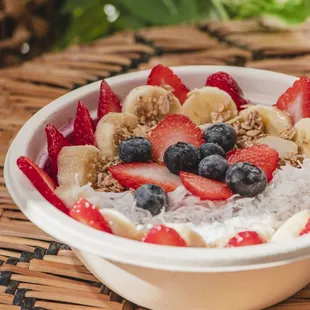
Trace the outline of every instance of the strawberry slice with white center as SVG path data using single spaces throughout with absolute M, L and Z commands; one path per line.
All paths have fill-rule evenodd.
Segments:
M 159 122 L 157 126 L 151 131 L 149 138 L 152 144 L 153 148 L 153 156 L 158 162 L 163 162 L 164 154 L 168 147 L 178 142 L 184 142 L 189 143 L 193 145 L 198 148 L 204 142 L 202 130 L 187 117 L 183 115 L 177 114 L 173 114 L 166 117 L 166 118 Z
M 69 210 L 61 199 L 57 197 L 54 191 L 56 187 L 56 184 L 52 178 L 44 171 L 32 161 L 28 157 L 22 156 L 17 160 L 17 164 L 19 168 L 25 175 L 30 181 L 33 185 L 40 193 L 43 197 L 58 209 L 63 212 L 67 214 L 69 213 Z
M 69 215 L 76 220 L 82 223 L 98 230 L 104 231 L 108 233 L 112 233 L 112 232 L 107 221 L 105 220 L 103 216 L 99 211 L 97 207 L 93 205 L 88 201 L 84 198 L 82 198 L 78 200 L 70 211 Z
M 111 112 L 121 112 L 121 105 L 120 101 L 109 85 L 104 79 L 101 83 L 100 90 L 97 115 L 98 115 L 98 120 L 99 120 L 105 115 Z
M 305 228 L 300 232 L 300 236 L 310 233 L 310 218 L 305 226 Z
M 167 88 L 167 86 L 172 89 L 173 94 L 178 98 L 182 105 L 187 98 L 187 94 L 189 90 L 183 83 L 179 77 L 169 68 L 163 65 L 159 64 L 153 68 L 148 78 L 147 83 L 148 85 L 159 86 L 163 86 L 161 87 Z
M 300 119 L 305 118 L 310 118 L 310 79 L 306 77 L 302 77 L 298 80 L 290 87 L 285 93 L 280 96 L 276 105 L 277 108 L 288 113 L 292 119 L 293 123 L 297 123 Z
M 149 230 L 145 237 L 143 237 L 141 241 L 143 242 L 161 245 L 171 246 L 186 247 L 187 245 L 185 241 L 175 230 L 164 225 L 157 225 L 155 226 Z
M 83 101 L 79 101 L 77 108 L 76 115 L 74 122 L 74 144 L 77 145 L 94 145 L 95 143 L 94 133 L 93 128 L 93 121 L 88 110 L 82 102 Z
M 70 146 L 71 144 L 57 129 L 57 128 L 50 124 L 47 124 L 45 128 L 46 135 L 47 139 L 47 145 L 49 157 L 51 164 L 51 173 L 54 178 L 57 179 L 58 169 L 57 162 L 57 158 L 59 153 L 64 146 Z
M 181 180 L 186 189 L 192 193 L 193 195 L 197 196 L 202 200 L 213 200 L 211 201 L 220 200 L 225 200 L 232 196 L 232 192 L 227 185 L 221 182 L 213 180 L 187 172 L 181 172 L 180 175 Z
M 142 184 L 153 184 L 157 185 L 161 187 L 167 192 L 174 191 L 177 187 L 182 185 L 180 178 L 176 175 L 171 173 L 163 164 L 153 163 L 142 163 L 138 162 L 136 163 L 132 163 L 120 164 L 107 168 L 112 175 L 119 183 L 128 188 L 135 189 L 139 188 Z
M 239 233 L 228 241 L 226 247 L 239 247 L 256 245 L 265 243 L 265 242 L 260 236 L 257 232 L 253 231 L 244 231 Z

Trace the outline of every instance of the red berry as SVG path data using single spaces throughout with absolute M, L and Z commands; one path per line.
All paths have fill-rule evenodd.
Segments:
M 95 143 L 94 133 L 93 128 L 93 120 L 92 120 L 88 110 L 85 106 L 80 100 L 77 107 L 76 116 L 74 122 L 74 144 L 77 145 L 94 145 Z
M 150 243 L 155 244 L 171 246 L 186 247 L 187 245 L 185 241 L 174 229 L 167 227 L 164 225 L 157 225 L 148 231 L 148 232 L 145 237 L 142 238 L 142 242 Z
M 151 131 L 149 139 L 151 141 L 153 148 L 153 157 L 157 160 L 161 162 L 163 161 L 164 154 L 168 147 L 178 142 L 184 142 L 189 143 L 197 147 L 204 143 L 202 130 L 187 117 L 183 115 L 177 114 L 172 114 L 174 115 L 169 115 L 164 119 Z
M 67 207 L 60 198 L 55 195 L 54 191 L 56 187 L 56 184 L 52 178 L 38 166 L 28 158 L 24 156 L 17 159 L 17 164 L 19 168 L 25 175 L 30 181 L 33 185 L 40 193 L 43 197 L 58 209 L 63 212 L 67 214 L 69 213 L 69 209 Z
M 300 236 L 310 233 L 310 218 L 305 226 L 305 228 L 301 231 Z
M 169 68 L 163 65 L 159 64 L 153 68 L 148 78 L 147 83 L 148 85 L 161 86 L 163 87 L 168 85 L 169 86 L 173 89 L 173 93 L 179 100 L 182 105 L 187 98 L 187 94 L 189 90 L 183 83 L 179 77 Z
M 167 192 L 174 191 L 178 186 L 182 185 L 180 178 L 176 175 L 172 174 L 163 164 L 153 163 L 142 163 L 138 162 L 136 163 L 119 164 L 108 168 L 109 171 L 112 175 L 119 183 L 128 188 L 135 189 L 139 187 L 144 184 L 152 184 L 157 185 L 161 187 Z
M 260 168 L 265 172 L 266 176 L 268 182 L 272 180 L 273 176 L 273 172 L 276 170 L 279 158 L 277 151 L 271 148 L 266 145 L 255 145 L 249 148 L 233 150 L 227 154 L 227 159 L 230 165 L 234 164 L 238 162 L 246 162 L 254 165 Z
M 108 223 L 104 218 L 97 208 L 84 198 L 82 198 L 78 200 L 70 211 L 69 215 L 76 220 L 84 224 L 96 229 L 107 232 L 108 233 L 112 233 Z
M 102 117 L 110 112 L 121 112 L 121 105 L 120 101 L 113 91 L 112 90 L 108 83 L 104 80 L 102 80 L 100 88 L 100 93 L 99 98 L 97 116 L 98 114 L 98 119 L 99 121 Z
M 206 81 L 206 86 L 216 87 L 226 92 L 231 96 L 237 107 L 239 111 L 243 109 L 242 106 L 246 105 L 250 102 L 248 100 L 244 99 L 242 90 L 241 89 L 236 81 L 228 74 L 224 72 L 218 72 L 209 76 L 207 80 Z
M 186 189 L 192 193 L 193 195 L 197 196 L 202 200 L 223 200 L 227 199 L 232 196 L 232 192 L 227 185 L 221 182 L 213 180 L 187 172 L 181 172 L 180 175 L 181 180 Z
M 293 86 L 288 89 L 285 93 L 281 95 L 277 102 L 276 107 L 288 113 L 291 117 L 294 123 L 297 123 L 300 119 L 305 118 L 310 118 L 310 79 L 306 77 L 302 77 L 294 83 Z
M 253 231 L 244 231 L 237 234 L 237 235 L 229 240 L 226 246 L 227 247 L 238 247 L 256 245 L 265 243 L 265 242 L 260 236 L 257 232 Z
M 57 128 L 52 125 L 48 124 L 45 128 L 46 135 L 47 139 L 47 144 L 49 157 L 51 164 L 51 173 L 54 178 L 57 179 L 58 169 L 57 162 L 57 158 L 59 153 L 64 146 L 68 146 L 72 144 L 57 130 Z

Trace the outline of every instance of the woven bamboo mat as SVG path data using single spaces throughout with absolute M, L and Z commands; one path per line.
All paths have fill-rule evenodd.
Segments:
M 267 69 L 297 75 L 310 75 L 310 30 L 306 27 L 289 32 L 271 32 L 256 21 L 228 22 L 224 23 L 214 22 L 198 27 L 190 26 L 178 26 L 162 28 L 145 29 L 136 33 L 128 32 L 119 33 L 110 37 L 98 40 L 86 46 L 74 46 L 60 53 L 50 53 L 16 67 L 0 70 L 0 310 L 119 310 L 142 310 L 142 308 L 127 301 L 111 291 L 97 280 L 79 261 L 69 247 L 57 242 L 30 223 L 16 207 L 6 189 L 3 176 L 4 159 L 9 145 L 20 127 L 38 110 L 56 98 L 77 87 L 102 78 L 125 72 L 149 68 L 159 63 L 170 66 L 207 64 L 220 65 L 235 65 Z M 295 296 L 271 309 L 276 310 L 310 310 L 310 285 Z

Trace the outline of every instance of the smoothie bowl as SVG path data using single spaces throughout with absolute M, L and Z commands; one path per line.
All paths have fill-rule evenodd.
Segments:
M 34 115 L 22 128 L 11 145 L 5 164 L 5 181 L 12 197 L 23 213 L 36 225 L 55 238 L 71 246 L 87 268 L 105 284 L 120 295 L 138 304 L 151 309 L 260 309 L 278 302 L 292 295 L 310 282 L 310 171 L 310 80 L 259 70 L 230 67 L 201 66 L 169 68 L 159 65 L 151 70 L 118 76 L 80 88 L 54 101 Z

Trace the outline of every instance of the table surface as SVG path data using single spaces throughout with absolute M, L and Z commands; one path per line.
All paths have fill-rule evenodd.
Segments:
M 215 65 L 236 65 L 277 71 L 299 76 L 310 75 L 310 41 L 307 27 L 289 32 L 271 32 L 254 20 L 245 22 L 215 22 L 198 26 L 179 26 L 144 29 L 136 33 L 130 32 L 118 33 L 110 37 L 100 39 L 86 46 L 73 46 L 60 53 L 50 53 L 28 62 L 18 67 L 0 70 L 0 310 L 38 309 L 65 310 L 91 310 L 112 309 L 141 310 L 144 309 L 125 300 L 99 282 L 80 262 L 68 246 L 58 243 L 28 221 L 13 202 L 4 184 L 3 169 L 5 155 L 12 140 L 23 124 L 38 110 L 56 98 L 75 88 L 96 80 L 120 73 L 149 68 L 159 63 L 170 66 L 210 64 Z M 303 310 L 310 309 L 310 285 L 293 297 L 269 309 L 278 310 Z

